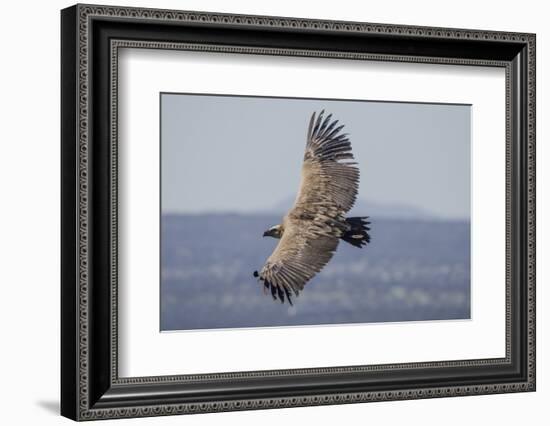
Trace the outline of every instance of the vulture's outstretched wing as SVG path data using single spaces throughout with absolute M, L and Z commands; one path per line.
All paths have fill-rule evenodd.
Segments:
M 351 149 L 351 144 L 346 133 L 341 133 L 343 125 L 338 126 L 338 120 L 331 121 L 332 114 L 323 119 L 324 110 L 317 117 L 313 114 L 310 121 L 302 171 L 302 177 L 299 191 L 295 203 L 294 209 L 301 208 L 309 210 L 314 209 L 318 206 L 336 208 L 341 215 L 349 211 L 355 203 L 358 191 L 359 177 L 359 171 L 355 162 L 349 161 L 354 159 Z
M 293 207 L 284 219 L 283 223 L 284 233 L 278 245 L 258 275 L 265 287 L 271 290 L 272 295 L 284 302 L 285 296 L 291 304 L 291 293 L 298 294 L 305 284 L 323 268 L 333 255 L 337 247 L 341 236 L 347 229 L 344 216 L 352 207 L 357 197 L 359 177 L 359 170 L 352 161 L 353 156 L 347 134 L 341 133 L 343 126 L 337 126 L 338 121 L 332 121 L 329 114 L 325 119 L 323 110 L 317 118 L 315 113 L 311 116 L 304 158 L 300 188 Z

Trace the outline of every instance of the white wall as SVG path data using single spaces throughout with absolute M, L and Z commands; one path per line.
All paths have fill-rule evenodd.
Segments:
M 72 4 L 65 1 L 9 1 L 2 5 L 0 84 L 1 123 L 0 128 L 0 180 L 1 184 L 0 225 L 0 323 L 2 328 L 0 349 L 0 387 L 3 424 L 56 424 L 69 422 L 57 415 L 59 387 L 59 72 L 59 9 Z M 538 391 L 533 393 L 306 408 L 118 421 L 133 424 L 172 424 L 207 425 L 216 424 L 267 425 L 315 421 L 324 424 L 350 424 L 354 423 L 463 426 L 483 421 L 501 425 L 544 424 L 550 394 L 548 289 L 550 245 L 549 225 L 550 193 L 550 150 L 546 143 L 549 127 L 545 119 L 550 114 L 548 86 L 550 71 L 550 30 L 543 1 L 478 1 L 464 0 L 457 2 L 419 0 L 364 2 L 348 0 L 328 1 L 271 0 L 262 2 L 250 0 L 128 1 L 113 2 L 105 0 L 104 4 L 125 4 L 135 6 L 198 10 L 452 27 L 537 32 L 538 180 Z

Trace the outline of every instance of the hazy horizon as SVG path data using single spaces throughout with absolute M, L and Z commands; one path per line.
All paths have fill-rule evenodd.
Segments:
M 435 213 L 409 205 L 403 204 L 378 202 L 370 200 L 357 200 L 356 204 L 346 216 L 377 216 L 384 219 L 394 219 L 399 218 L 412 219 L 449 220 L 470 221 L 470 217 L 460 217 L 452 218 L 439 216 Z M 194 211 L 162 210 L 162 216 L 211 215 L 220 215 L 224 214 L 231 215 L 265 215 L 270 216 L 275 214 L 284 215 L 291 207 L 294 200 L 294 195 L 281 200 L 263 209 L 245 211 L 224 209 L 214 210 Z M 379 213 L 380 209 L 384 210 L 382 214 Z M 290 204 L 286 204 L 287 200 Z M 372 211 L 374 209 L 377 214 Z

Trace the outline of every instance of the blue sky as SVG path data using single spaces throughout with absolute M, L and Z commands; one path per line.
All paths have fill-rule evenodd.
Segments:
M 345 125 L 344 131 L 348 133 L 361 174 L 359 199 L 379 203 L 399 204 L 415 207 L 441 218 L 468 219 L 470 212 L 470 166 L 471 114 L 469 105 L 459 105 L 248 97 L 177 94 L 161 94 L 161 149 L 162 213 L 237 212 L 243 213 L 266 210 L 295 195 L 298 188 L 308 122 L 312 112 L 324 109 Z

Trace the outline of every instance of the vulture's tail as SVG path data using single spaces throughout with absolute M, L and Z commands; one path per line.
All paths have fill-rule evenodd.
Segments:
M 346 222 L 351 228 L 341 236 L 341 239 L 354 246 L 360 248 L 370 242 L 370 236 L 368 232 L 370 229 L 369 224 L 368 217 L 356 217 L 352 218 L 346 218 Z

